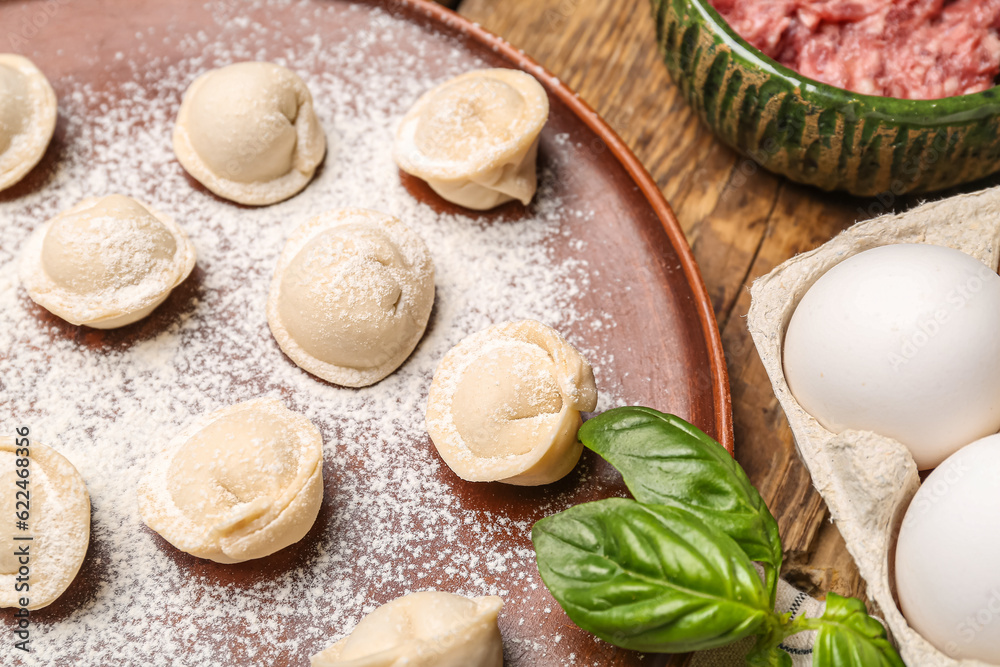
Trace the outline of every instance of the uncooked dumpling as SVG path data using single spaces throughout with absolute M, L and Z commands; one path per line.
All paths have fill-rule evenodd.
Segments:
M 424 241 L 392 216 L 360 208 L 329 211 L 300 226 L 290 237 L 279 260 L 271 286 L 268 307 L 268 322 L 280 348 L 301 368 L 329 382 L 352 387 L 366 386 L 381 380 L 400 366 L 415 348 L 426 327 L 434 299 L 434 267 Z
M 548 99 L 544 88 L 530 75 L 513 69 L 488 69 L 469 72 L 448 81 L 424 94 L 405 116 L 397 132 L 394 156 L 401 170 L 424 180 L 444 199 L 471 209 L 484 210 L 515 199 L 527 205 L 537 189 L 536 162 L 539 134 L 548 117 Z
M 128 325 L 146 316 L 165 300 L 173 289 L 187 278 L 195 265 L 195 249 L 185 234 L 171 218 L 131 198 L 119 195 L 111 195 L 100 198 L 88 198 L 44 224 L 30 237 L 22 253 L 21 279 L 30 297 L 52 313 L 73 324 L 105 329 Z
M 560 334 L 533 319 L 491 326 L 463 340 L 445 355 L 435 372 L 429 392 L 426 419 L 427 430 L 441 457 L 459 477 L 469 481 L 497 481 L 526 486 L 545 484 L 560 479 L 574 467 L 583 449 L 576 436 L 582 421 L 580 412 L 596 409 L 597 393 L 592 367 Z
M 179 161 L 192 176 L 217 195 L 243 204 L 254 205 L 272 204 L 291 197 L 303 189 L 312 178 L 325 153 L 327 140 L 314 111 L 312 97 L 306 85 L 298 75 L 279 65 L 263 62 L 244 62 L 209 71 L 195 80 L 184 95 L 173 136 L 174 149 Z
M 0 191 L 17 183 L 40 161 L 53 135 L 57 118 L 57 103 L 55 94 L 45 75 L 28 59 L 14 54 L 0 54 Z
M 138 493 L 140 515 L 146 524 L 174 546 L 195 556 L 223 563 L 233 563 L 267 556 L 302 539 L 313 525 L 323 500 L 322 435 L 306 417 L 288 410 L 278 399 L 258 399 L 227 407 L 204 416 L 180 433 L 154 461 L 140 482 Z
M 70 586 L 81 566 L 89 545 L 91 511 L 89 496 L 84 481 L 74 466 L 58 452 L 29 438 L 25 438 L 0 437 L 0 608 L 25 606 L 31 610 L 42 608 L 52 603 Z M 27 548 L 28 590 L 17 591 L 20 567 L 25 564 L 20 560 Z M 18 527 L 16 514 L 25 510 L 27 498 L 26 531 Z M 27 468 L 16 464 L 26 453 L 30 454 Z M 29 470 L 27 479 L 17 472 L 25 469 Z M 28 604 L 22 606 L 20 598 L 28 598 Z M 31 540 L 19 540 L 14 537 L 31 537 Z M 27 442 L 28 452 L 23 451 Z
M 429 591 L 409 594 L 381 606 L 361 620 L 352 633 L 310 659 L 312 667 L 503 667 L 502 639 L 497 623 L 497 616 L 504 602 L 497 596 L 469 598 L 445 592 Z

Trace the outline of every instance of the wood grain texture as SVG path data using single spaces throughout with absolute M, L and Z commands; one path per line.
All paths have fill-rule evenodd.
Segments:
M 743 320 L 749 306 L 748 284 L 788 257 L 821 244 L 854 221 L 869 202 L 800 187 L 765 172 L 719 142 L 693 114 L 668 75 L 656 47 L 654 26 L 647 0 L 463 0 L 458 11 L 521 48 L 563 80 L 609 122 L 649 170 L 674 209 L 696 256 L 715 309 L 728 362 L 734 413 L 736 455 L 778 519 L 786 550 L 785 576 L 815 595 L 827 590 L 864 597 L 865 588 L 855 566 L 798 456 L 783 414 L 776 401 Z

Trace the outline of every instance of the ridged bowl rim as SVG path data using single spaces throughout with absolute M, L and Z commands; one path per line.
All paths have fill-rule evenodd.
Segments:
M 777 62 L 752 45 L 739 35 L 707 0 L 682 0 L 685 4 L 699 15 L 704 25 L 746 63 L 772 75 L 778 76 L 795 84 L 801 92 L 802 97 L 821 106 L 848 104 L 853 101 L 864 102 L 869 108 L 866 115 L 902 122 L 909 120 L 919 123 L 934 120 L 944 123 L 975 120 L 1000 114 L 1000 97 L 997 86 L 975 93 L 928 100 L 917 100 L 864 94 L 837 87 L 805 76 Z M 653 0 L 670 4 L 676 0 Z

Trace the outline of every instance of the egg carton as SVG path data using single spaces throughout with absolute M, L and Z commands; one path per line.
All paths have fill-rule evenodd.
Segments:
M 955 660 L 938 650 L 907 624 L 895 598 L 894 565 L 896 536 L 907 508 L 921 481 L 910 451 L 898 441 L 866 431 L 830 432 L 802 408 L 788 389 L 782 365 L 784 335 L 796 305 L 816 280 L 839 262 L 868 249 L 895 243 L 924 243 L 955 248 L 975 257 L 996 272 L 1000 253 L 1000 187 L 922 205 L 899 215 L 886 215 L 854 225 L 817 249 L 791 258 L 752 284 L 748 326 L 777 398 L 786 415 L 799 453 L 828 507 L 865 581 L 876 612 L 884 618 L 906 664 L 911 667 L 987 667 L 987 663 L 974 660 Z

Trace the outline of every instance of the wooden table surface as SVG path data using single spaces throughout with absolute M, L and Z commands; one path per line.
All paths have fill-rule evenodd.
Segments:
M 604 118 L 638 156 L 671 204 L 691 245 L 713 303 L 727 358 L 733 403 L 736 456 L 778 520 L 785 549 L 784 578 L 815 596 L 830 591 L 865 598 L 865 584 L 797 454 L 789 430 L 744 322 L 750 304 L 749 285 L 785 259 L 818 246 L 857 220 L 912 206 L 916 198 L 861 199 L 800 186 L 764 171 L 717 140 L 692 112 L 667 73 L 656 47 L 654 25 L 648 0 L 465 0 L 449 2 L 458 12 L 519 47 L 564 81 Z M 983 182 L 964 190 L 986 186 Z

